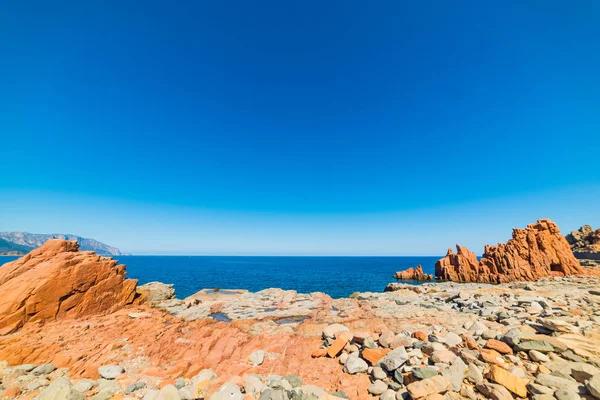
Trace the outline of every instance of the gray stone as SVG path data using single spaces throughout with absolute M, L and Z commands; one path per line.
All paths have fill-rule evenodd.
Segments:
M 541 385 L 549 387 L 553 387 L 557 389 L 563 388 L 572 390 L 578 393 L 579 389 L 577 383 L 567 379 L 552 375 L 548 374 L 541 374 L 536 377 L 535 382 Z
M 483 382 L 483 375 L 482 370 L 473 363 L 469 363 L 468 367 L 467 376 L 467 380 L 476 385 Z
M 287 375 L 289 376 L 284 376 L 283 379 L 284 379 L 289 383 L 292 388 L 296 388 L 301 386 L 302 384 L 302 380 L 299 376 L 295 375 Z
M 426 367 L 422 368 L 416 368 L 411 371 L 414 376 L 419 379 L 425 379 L 433 376 L 438 375 L 438 369 L 434 367 Z
M 56 369 L 55 365 L 51 363 L 47 363 L 49 364 L 44 364 L 37 367 L 32 370 L 31 373 L 36 376 L 48 374 L 52 372 Z
M 586 382 L 586 386 L 590 393 L 591 394 L 595 397 L 600 399 L 600 374 L 595 374 L 590 380 Z
M 349 355 L 344 367 L 345 371 L 350 374 L 354 374 L 366 372 L 368 369 L 368 365 L 365 360 L 359 357 L 358 353 L 353 353 Z
M 90 390 L 97 385 L 97 382 L 93 380 L 89 379 L 81 379 L 73 385 L 73 389 L 79 392 L 84 393 Z
M 409 358 L 407 353 L 404 347 L 400 347 L 391 351 L 382 358 L 377 364 L 385 369 L 390 372 L 395 370 L 403 365 Z
M 442 375 L 446 380 L 452 384 L 454 391 L 459 391 L 462 385 L 463 380 L 466 376 L 466 373 L 468 369 L 467 365 L 462 361 L 462 359 L 457 357 L 456 359 L 449 367 L 442 370 Z
M 105 379 L 111 379 L 111 380 L 116 378 L 125 371 L 124 368 L 118 365 L 106 365 L 98 367 L 98 372 L 101 377 Z
M 542 363 L 550 361 L 549 357 L 542 353 L 536 350 L 532 350 L 528 353 L 531 360 L 537 362 Z
M 571 376 L 577 381 L 582 383 L 596 375 L 600 373 L 599 369 L 590 364 L 584 363 L 573 363 L 570 365 L 571 369 Z
M 183 387 L 178 389 L 178 392 L 181 400 L 194 400 L 195 398 L 192 387 L 190 386 L 185 386 Z
M 554 397 L 558 400 L 580 400 L 581 398 L 577 393 L 572 391 L 573 390 L 565 389 L 559 389 L 554 392 Z
M 276 390 L 271 388 L 267 388 L 260 394 L 259 400 L 288 400 L 288 396 L 284 390 Z M 310 398 L 303 393 L 294 392 L 292 396 L 293 400 L 302 400 Z
M 30 372 L 36 368 L 37 367 L 33 364 L 21 364 L 23 365 L 16 366 L 12 369 L 15 371 Z
M 175 386 L 177 389 L 181 389 L 182 388 L 186 385 L 185 380 L 184 378 L 177 378 L 175 381 Z
M 381 367 L 377 366 L 375 366 L 372 370 L 371 376 L 372 374 L 373 378 L 377 380 L 377 379 L 382 380 L 386 378 L 387 378 L 387 374 Z
M 373 384 L 369 386 L 367 390 L 370 394 L 375 395 L 380 395 L 385 392 L 388 388 L 387 384 L 381 380 L 376 380 Z
M 515 346 L 518 351 L 522 351 L 527 352 L 534 350 L 544 353 L 546 353 L 554 351 L 553 346 L 549 343 L 545 341 L 535 340 L 530 341 L 521 342 Z
M 258 350 L 251 353 L 248 358 L 255 365 L 261 365 L 264 361 L 265 355 L 265 351 L 263 350 Z
M 404 377 L 400 369 L 398 369 L 394 371 L 393 375 L 394 381 L 401 385 L 405 384 L 404 383 Z
M 48 386 L 50 383 L 49 379 L 43 378 L 39 378 L 30 382 L 26 385 L 26 389 L 29 391 L 33 391 L 39 388 L 44 386 Z
M 138 390 L 142 389 L 146 387 L 146 383 L 137 381 L 139 382 L 134 382 L 128 385 L 123 393 L 127 395 L 132 393 Z
M 111 399 L 114 395 L 115 394 L 113 391 L 109 390 L 103 390 L 92 396 L 91 400 L 107 400 Z
M 461 343 L 462 343 L 462 338 L 458 335 L 456 333 L 450 332 L 443 338 L 443 342 L 446 343 L 449 347 L 453 347 Z
M 510 346 L 512 347 L 520 343 L 520 339 L 522 335 L 522 334 L 521 330 L 514 328 L 516 329 L 510 329 L 507 333 L 502 336 L 500 340 L 506 343 Z
M 53 382 L 48 386 L 40 392 L 36 399 L 39 400 L 83 400 L 84 398 L 83 394 L 74 390 L 73 389 L 68 379 L 64 377 L 60 377 Z
M 386 391 L 382 393 L 379 399 L 382 400 L 395 400 L 396 398 L 396 393 L 395 391 L 391 389 L 387 389 Z
M 527 385 L 527 389 L 529 393 L 536 395 L 543 394 L 548 394 L 552 395 L 554 393 L 554 389 L 538 384 L 534 383 L 528 383 Z
M 244 386 L 247 393 L 256 397 L 268 387 L 264 384 L 259 376 L 254 374 L 247 374 L 245 377 Z
M 226 383 L 221 386 L 217 392 L 212 395 L 211 400 L 243 400 L 243 396 L 239 387 L 232 383 Z
M 157 389 L 149 389 L 144 395 L 142 399 L 145 400 L 156 400 L 158 396 L 159 392 Z

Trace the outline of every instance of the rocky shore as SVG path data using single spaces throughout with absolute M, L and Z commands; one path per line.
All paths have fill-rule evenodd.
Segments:
M 428 282 L 418 286 L 395 283 L 384 293 L 356 293 L 351 298 L 333 299 L 322 293 L 302 294 L 275 288 L 254 293 L 243 290 L 203 290 L 181 301 L 170 284 L 154 283 L 140 286 L 125 277 L 125 267 L 106 257 L 79 251 L 75 243 L 57 240 L 0 269 L 0 397 L 8 399 L 162 399 L 258 399 L 262 400 L 305 399 L 502 399 L 531 398 L 541 400 L 600 399 L 600 279 L 593 270 L 580 267 L 571 277 L 550 262 L 549 275 L 538 279 L 497 284 L 483 283 Z

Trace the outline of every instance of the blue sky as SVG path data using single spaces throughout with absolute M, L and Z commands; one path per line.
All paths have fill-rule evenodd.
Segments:
M 442 2 L 231 2 L 56 2 L 5 3 L 0 14 L 0 128 L 3 136 L 0 151 L 0 229 L 39 232 L 67 232 L 95 238 L 134 253 L 203 254 L 442 254 L 455 243 L 466 244 L 479 254 L 484 244 L 507 240 L 511 229 L 547 216 L 557 221 L 565 232 L 585 223 L 600 226 L 600 172 L 597 164 L 600 147 L 600 5 L 596 2 L 504 2 L 493 5 L 476 1 Z

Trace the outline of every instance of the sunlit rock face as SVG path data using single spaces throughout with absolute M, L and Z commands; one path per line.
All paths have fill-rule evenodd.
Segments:
M 78 318 L 83 316 L 113 312 L 134 301 L 136 293 L 137 280 L 125 279 L 125 265 L 117 265 L 117 261 L 107 257 L 99 256 L 92 252 L 80 251 L 77 242 L 62 240 L 49 240 L 40 248 L 15 261 L 5 264 L 0 271 L 0 333 L 16 332 L 27 321 L 43 321 L 67 318 Z
M 436 263 L 436 277 L 440 279 L 462 282 L 499 283 L 517 281 L 530 281 L 549 276 L 585 275 L 586 271 L 574 256 L 568 242 L 561 234 L 556 224 L 548 219 L 542 219 L 524 229 L 513 229 L 513 238 L 505 244 L 499 244 L 495 246 L 486 246 L 482 259 L 478 261 L 474 253 L 463 247 L 458 245 L 456 254 L 449 249 L 448 254 Z

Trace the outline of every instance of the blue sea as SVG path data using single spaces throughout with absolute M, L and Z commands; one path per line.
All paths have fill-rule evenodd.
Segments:
M 154 281 L 174 284 L 177 297 L 184 298 L 204 288 L 246 289 L 250 291 L 257 291 L 272 287 L 295 290 L 301 293 L 324 292 L 334 298 L 346 297 L 355 292 L 382 292 L 387 284 L 394 281 L 393 276 L 395 272 L 420 264 L 426 273 L 434 273 L 434 263 L 441 257 L 433 256 L 371 257 L 337 257 L 243 256 L 116 256 L 120 263 L 126 264 L 128 277 L 138 279 L 141 284 Z M 11 261 L 19 257 L 0 257 L 0 264 Z

